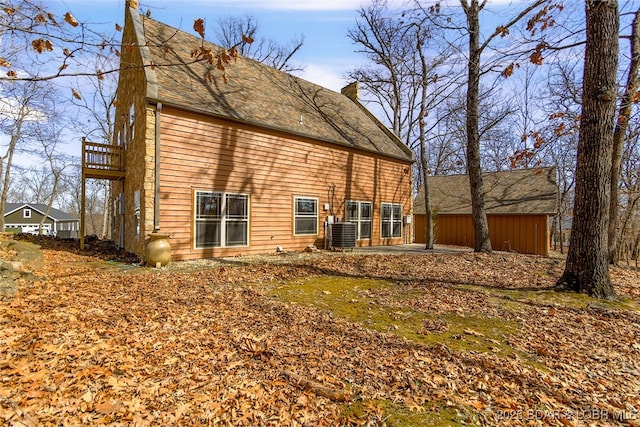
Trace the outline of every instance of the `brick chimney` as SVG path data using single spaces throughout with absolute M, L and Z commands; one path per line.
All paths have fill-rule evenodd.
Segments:
M 341 94 L 348 97 L 349 98 L 354 101 L 358 102 L 359 100 L 359 83 L 358 81 L 354 81 L 341 89 Z
M 139 4 L 138 0 L 126 0 L 125 4 L 127 8 L 132 8 L 136 10 L 138 10 L 139 6 Z

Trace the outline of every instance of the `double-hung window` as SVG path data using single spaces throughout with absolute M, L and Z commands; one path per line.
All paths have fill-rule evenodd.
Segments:
M 356 224 L 356 240 L 371 239 L 372 218 L 372 202 L 346 201 L 346 207 L 345 220 Z
M 381 208 L 381 238 L 393 238 L 402 237 L 402 204 L 382 203 Z
M 248 196 L 240 194 L 225 194 L 224 212 L 226 213 L 224 220 L 224 236 L 225 246 L 246 246 L 248 243 Z
M 318 234 L 318 199 L 316 198 L 294 197 L 294 235 L 314 235 Z
M 249 195 L 218 192 L 196 191 L 195 196 L 195 245 L 196 249 L 219 247 L 248 246 L 249 214 Z

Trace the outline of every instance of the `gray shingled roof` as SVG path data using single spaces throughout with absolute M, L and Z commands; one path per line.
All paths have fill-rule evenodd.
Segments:
M 24 208 L 30 208 L 44 215 L 47 210 L 47 205 L 39 203 L 5 203 L 5 216 L 18 210 Z M 75 216 L 67 213 L 58 209 L 52 207 L 50 210 L 49 215 L 52 219 L 59 221 L 75 221 L 80 220 Z
M 532 169 L 515 170 L 483 174 L 483 181 L 486 194 L 485 199 L 485 206 L 488 214 L 555 214 L 557 210 L 557 202 L 558 190 L 556 182 L 556 168 L 536 168 Z M 471 206 L 468 175 L 451 175 L 449 176 L 434 176 L 429 178 L 431 205 L 441 214 L 471 214 Z M 425 214 L 423 186 L 421 187 L 414 203 L 414 214 Z
M 158 66 L 146 69 L 148 84 L 147 97 L 165 104 L 185 108 L 215 116 L 234 120 L 309 138 L 356 148 L 408 161 L 413 161 L 413 153 L 360 104 L 343 95 L 280 71 L 250 59 L 241 57 L 227 67 L 228 84 L 224 82 L 221 72 L 204 61 L 192 64 L 191 51 L 203 43 L 200 38 L 138 14 L 138 31 L 139 43 L 143 44 L 142 54 L 146 61 L 151 61 Z M 218 51 L 219 47 L 205 41 L 205 46 Z M 208 81 L 207 76 L 211 70 L 212 82 Z

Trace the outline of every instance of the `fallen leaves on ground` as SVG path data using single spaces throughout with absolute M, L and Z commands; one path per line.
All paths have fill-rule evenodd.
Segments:
M 315 253 L 290 262 L 222 263 L 195 271 L 168 268 L 158 270 L 102 261 L 98 254 L 87 255 L 58 243 L 51 250 L 43 240 L 44 266 L 34 272 L 41 280 L 21 286 L 16 295 L 0 297 L 0 419 L 8 425 L 263 425 L 267 426 L 378 425 L 414 425 L 391 417 L 393 408 L 403 408 L 406 414 L 429 412 L 453 417 L 452 424 L 505 425 L 640 425 L 640 313 L 637 306 L 640 277 L 635 270 L 613 269 L 612 276 L 625 303 L 606 303 L 584 298 L 555 298 L 549 289 L 562 271 L 562 260 L 506 254 L 483 255 L 464 253 L 395 256 L 391 255 Z M 425 344 L 349 321 L 324 308 L 291 302 L 275 296 L 273 290 L 296 279 L 329 276 L 381 278 L 394 286 L 360 290 L 371 304 L 414 310 L 429 315 L 424 334 L 447 330 L 446 316 L 494 318 L 516 323 L 520 327 L 497 344 L 512 348 L 510 354 L 455 350 L 443 343 Z M 478 328 L 466 327 L 458 339 L 492 339 Z

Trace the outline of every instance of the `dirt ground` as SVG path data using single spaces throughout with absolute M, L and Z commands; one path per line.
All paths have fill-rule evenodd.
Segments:
M 490 255 L 459 252 L 402 255 L 352 252 L 315 252 L 177 263 L 161 269 L 141 267 L 135 259 L 97 242 L 82 253 L 76 244 L 33 236 L 25 239 L 0 241 L 0 420 L 6 425 L 161 425 L 332 426 L 545 425 L 581 426 L 640 425 L 640 274 L 636 268 L 611 268 L 619 301 L 601 301 L 551 290 L 563 267 L 563 260 L 499 253 Z

